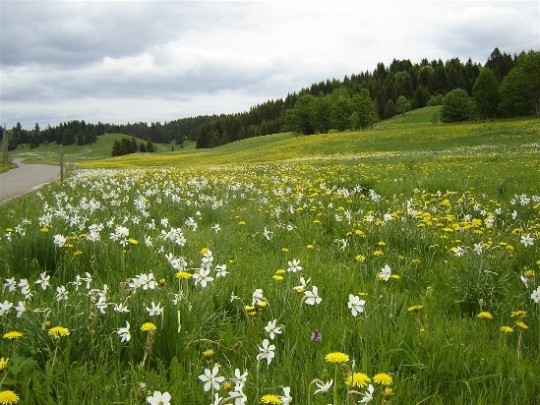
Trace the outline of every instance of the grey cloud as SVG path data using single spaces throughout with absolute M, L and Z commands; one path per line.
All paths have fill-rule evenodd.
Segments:
M 508 52 L 504 44 L 528 46 L 527 37 L 537 31 L 538 5 L 532 3 L 464 2 L 319 2 L 125 1 L 47 1 L 1 0 L 1 86 L 2 120 L 40 122 L 56 122 L 65 118 L 109 120 L 113 122 L 146 120 L 159 121 L 195 114 L 206 114 L 244 111 L 254 104 L 280 97 L 316 82 L 373 69 L 378 62 L 390 63 L 393 58 L 407 58 L 416 61 L 426 58 L 470 57 L 483 63 L 495 45 Z M 474 10 L 482 7 L 493 11 L 488 15 Z M 512 12 L 513 18 L 505 17 L 504 12 Z
M 540 48 L 540 28 L 538 21 L 540 5 L 534 2 L 513 2 L 509 3 L 495 3 L 488 6 L 478 2 L 475 7 L 449 13 L 443 18 L 440 31 L 436 35 L 441 48 L 445 49 L 447 53 L 456 56 L 467 55 L 482 63 L 487 60 L 492 50 L 496 47 L 508 53 L 518 53 L 523 50 Z
M 1 44 L 2 64 L 9 65 L 36 64 L 57 65 L 80 65 L 93 62 L 106 56 L 119 57 L 138 54 L 154 44 L 176 37 L 186 30 L 195 29 L 202 18 L 200 13 L 208 7 L 197 7 L 193 2 L 123 2 L 79 1 L 75 2 L 39 1 L 9 1 L 2 1 L 2 39 Z

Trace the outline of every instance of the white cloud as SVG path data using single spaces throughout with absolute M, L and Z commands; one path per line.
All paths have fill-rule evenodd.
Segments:
M 1 12 L 1 122 L 11 127 L 18 121 L 27 127 L 73 119 L 108 122 L 163 121 L 187 116 L 245 111 L 255 104 L 281 97 L 317 82 L 374 69 L 379 61 L 387 65 L 394 59 L 409 59 L 416 63 L 422 59 L 469 58 L 484 64 L 494 47 L 511 53 L 539 46 L 538 14 L 540 7 L 537 2 L 418 2 L 288 1 L 231 2 L 211 1 L 192 2 L 138 1 L 36 2 L 3 0 Z

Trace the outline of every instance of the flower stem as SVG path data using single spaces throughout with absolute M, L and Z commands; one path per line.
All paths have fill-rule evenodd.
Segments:
M 336 363 L 335 370 L 334 378 L 333 395 L 333 403 L 334 405 L 338 405 L 338 393 L 337 384 L 338 378 L 337 380 L 338 374 L 338 366 Z

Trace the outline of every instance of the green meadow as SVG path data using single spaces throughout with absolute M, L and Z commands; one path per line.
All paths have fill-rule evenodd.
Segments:
M 159 153 L 108 157 L 115 135 L 104 136 L 90 149 L 64 148 L 75 168 L 66 179 L 0 206 L 0 258 L 2 293 L 0 300 L 0 392 L 13 391 L 24 404 L 142 404 L 170 400 L 171 404 L 457 404 L 540 404 L 540 122 L 536 118 L 453 124 L 431 123 L 437 107 L 427 107 L 378 124 L 371 130 L 301 136 L 287 133 L 249 139 L 211 149 L 171 151 L 170 145 L 160 145 Z M 43 146 L 30 151 L 17 151 L 16 156 L 53 162 L 57 146 Z

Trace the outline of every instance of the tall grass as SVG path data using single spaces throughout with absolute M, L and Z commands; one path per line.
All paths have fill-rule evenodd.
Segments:
M 96 169 L 75 171 L 68 180 L 2 206 L 4 214 L 0 218 L 0 264 L 2 268 L 1 333 L 20 332 L 22 337 L 0 340 L 0 357 L 10 358 L 0 378 L 1 390 L 13 390 L 24 403 L 86 404 L 143 403 L 154 391 L 169 392 L 175 404 L 209 404 L 242 403 L 244 394 L 249 403 L 287 403 L 287 386 L 295 404 L 353 404 L 366 397 L 372 384 L 374 403 L 417 404 L 526 404 L 539 402 L 540 305 L 532 298 L 540 284 L 540 174 L 537 149 L 531 148 L 533 121 L 496 124 L 486 136 L 492 144 L 475 148 L 454 147 L 474 144 L 484 129 L 468 125 L 443 128 L 421 142 L 397 149 L 397 143 L 371 155 L 352 147 L 350 156 L 308 156 L 290 148 L 291 142 L 308 142 L 314 150 L 338 151 L 332 137 L 352 135 L 336 134 L 299 139 L 283 134 L 271 139 L 248 140 L 244 145 L 261 145 L 261 150 L 240 149 L 241 143 L 216 151 L 183 154 L 177 167 L 119 170 Z M 355 317 L 349 305 L 352 296 L 366 304 Z M 343 363 L 329 362 L 326 355 L 339 352 L 349 356 Z M 275 347 L 273 358 L 262 357 L 265 339 Z M 51 328 L 59 325 L 69 330 L 69 335 L 53 338 Z M 218 363 L 217 379 L 204 390 L 204 381 Z M 262 149 L 268 162 L 250 163 Z M 156 331 L 140 330 L 146 322 L 154 323 Z M 366 140 L 377 132 L 354 135 Z M 243 155 L 236 165 L 223 163 Z M 129 324 L 130 341 L 122 341 Z M 135 156 L 129 162 L 143 164 Z

